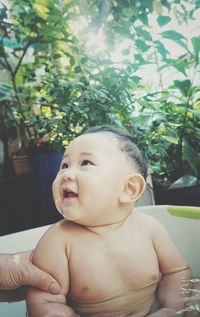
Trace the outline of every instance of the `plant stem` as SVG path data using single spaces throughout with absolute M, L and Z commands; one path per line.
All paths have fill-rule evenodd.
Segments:
M 19 112 L 22 113 L 23 109 L 23 106 L 20 98 L 18 89 L 16 81 L 16 76 L 20 66 L 27 51 L 27 50 L 31 43 L 31 41 L 28 41 L 18 62 L 14 70 L 13 69 L 10 64 L 6 56 L 5 50 L 3 56 L 5 63 L 0 63 L 8 70 L 9 70 L 11 77 L 12 84 L 15 96 L 15 97 Z M 26 130 L 30 138 L 30 134 L 31 135 L 28 127 L 25 126 L 23 121 L 21 119 L 20 122 L 20 131 L 22 142 L 22 146 L 25 146 L 27 142 L 27 141 Z
M 18 62 L 13 72 L 14 77 L 15 77 L 18 71 L 19 67 L 20 67 L 24 57 L 31 43 L 31 41 L 28 41 L 23 50 L 21 57 L 20 57 Z
M 188 90 L 186 105 L 185 113 L 184 114 L 183 119 L 183 123 L 182 127 L 180 131 L 179 137 L 178 148 L 178 158 L 180 169 L 180 176 L 183 175 L 183 141 L 186 127 L 187 119 L 188 112 L 190 108 L 190 101 L 192 93 L 192 92 L 191 88 L 194 82 L 196 74 L 198 62 L 195 65 L 195 69 L 192 80 L 191 81 L 191 86 Z
M 191 94 L 189 94 L 187 99 L 185 112 L 183 118 L 183 122 L 182 127 L 179 134 L 179 139 L 178 144 L 177 155 L 179 170 L 179 176 L 183 175 L 183 140 L 185 132 L 186 127 L 187 117 L 189 107 L 189 103 Z

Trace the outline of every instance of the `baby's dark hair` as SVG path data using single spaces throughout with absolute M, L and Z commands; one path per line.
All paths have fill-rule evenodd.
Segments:
M 143 151 L 140 149 L 137 143 L 136 139 L 129 134 L 124 131 L 119 130 L 111 126 L 107 125 L 102 125 L 100 126 L 95 126 L 90 128 L 83 133 L 84 134 L 97 133 L 112 133 L 115 138 L 116 138 L 118 142 L 119 148 L 123 153 L 125 153 L 126 157 L 132 161 L 138 170 L 138 171 L 146 180 L 147 174 L 147 166 Z

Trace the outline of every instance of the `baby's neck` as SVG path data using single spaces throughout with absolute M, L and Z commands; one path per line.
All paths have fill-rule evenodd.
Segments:
M 119 221 L 114 223 L 105 224 L 101 225 L 89 226 L 85 226 L 86 229 L 95 234 L 103 237 L 113 233 L 116 232 L 121 229 L 126 222 L 127 222 L 129 218 L 132 213 L 131 211 L 128 215 Z

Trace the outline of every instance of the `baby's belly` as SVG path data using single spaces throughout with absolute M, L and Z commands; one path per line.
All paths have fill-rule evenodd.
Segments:
M 156 292 L 158 281 L 152 283 L 133 291 L 120 292 L 114 296 L 108 297 L 101 300 L 89 302 L 90 301 L 77 301 L 72 298 L 69 299 L 69 304 L 83 317 L 122 317 L 127 316 L 142 317 L 146 315 L 150 311 L 153 304 L 155 302 Z

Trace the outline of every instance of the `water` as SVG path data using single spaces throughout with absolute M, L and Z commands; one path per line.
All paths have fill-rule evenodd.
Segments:
M 177 316 L 183 314 L 181 313 L 185 312 L 184 317 L 190 317 L 200 316 L 200 280 L 199 278 L 195 278 L 193 279 L 184 281 L 184 282 L 181 289 L 181 294 L 186 304 L 186 306 L 184 309 L 177 312 Z

